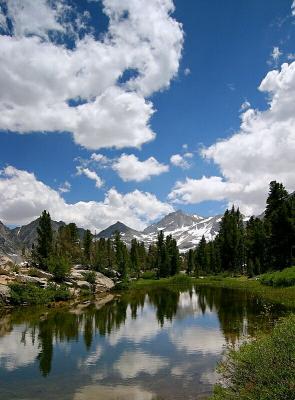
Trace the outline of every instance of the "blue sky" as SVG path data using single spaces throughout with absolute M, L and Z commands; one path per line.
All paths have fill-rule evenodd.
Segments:
M 56 219 L 74 220 L 84 226 L 99 229 L 118 219 L 140 228 L 175 208 L 204 216 L 222 213 L 228 204 L 236 203 L 247 214 L 260 212 L 263 208 L 268 184 L 271 179 L 281 180 L 289 190 L 294 190 L 295 177 L 290 172 L 293 166 L 294 129 L 290 119 L 294 113 L 294 58 L 295 18 L 291 0 L 234 1 L 175 0 L 173 13 L 171 0 L 151 0 L 147 9 L 145 0 L 103 1 L 53 1 L 39 0 L 40 8 L 36 9 L 33 1 L 0 0 L 0 52 L 2 46 L 2 83 L 4 89 L 0 98 L 0 170 L 0 186 L 1 194 L 0 219 L 9 224 L 24 223 L 35 217 L 44 208 L 49 208 Z M 94 111 L 99 110 L 106 92 L 117 88 L 125 94 L 136 94 L 136 99 L 126 99 L 137 111 L 125 122 L 125 116 L 112 109 L 119 93 L 112 91 L 107 111 L 97 117 Z M 97 100 L 96 109 L 86 110 L 82 124 L 71 122 L 72 114 L 62 107 L 67 104 L 74 106 L 88 105 Z M 82 41 L 91 35 L 92 42 L 84 43 L 84 53 L 66 65 L 57 52 L 62 48 L 74 54 Z M 79 71 L 79 61 L 83 77 L 76 89 L 71 86 L 78 75 L 65 75 L 73 68 Z M 99 66 L 105 54 L 97 46 L 103 42 L 109 52 L 110 64 Z M 128 33 L 129 27 L 139 32 L 130 48 Z M 118 207 L 108 196 L 113 189 L 120 195 Z M 104 162 L 90 161 L 93 153 L 105 156 Z M 122 76 L 115 80 L 108 77 L 112 68 Z M 154 26 L 145 25 L 146 13 L 156 22 Z M 14 54 L 22 48 L 25 55 L 13 62 Z M 145 33 L 153 49 L 147 55 Z M 126 62 L 131 68 L 125 67 L 122 58 L 129 57 L 128 51 L 135 52 Z M 289 115 L 281 114 L 279 102 L 289 111 Z M 139 84 L 129 83 L 141 74 Z M 68 206 L 83 203 L 82 209 Z M 154 60 L 151 56 L 154 48 L 158 52 Z M 63 77 L 55 81 L 52 72 Z M 111 36 L 108 40 L 103 36 L 109 30 Z M 25 190 L 31 190 L 30 195 L 22 196 Z M 134 211 L 140 202 L 143 209 Z M 170 157 L 177 154 L 174 164 Z M 286 62 L 286 72 L 280 68 Z M 90 212 L 90 202 L 96 203 Z M 108 14 L 112 18 L 110 30 Z M 147 109 L 152 103 L 153 113 Z M 151 157 L 153 161 L 142 164 Z M 264 87 L 258 88 L 264 79 Z

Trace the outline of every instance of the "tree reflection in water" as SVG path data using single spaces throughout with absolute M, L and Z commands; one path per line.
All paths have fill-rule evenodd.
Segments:
M 255 298 L 246 292 L 219 288 L 199 287 L 183 287 L 152 288 L 145 290 L 135 290 L 118 296 L 108 295 L 109 302 L 103 304 L 105 300 L 100 301 L 65 309 L 24 308 L 2 316 L 0 320 L 1 331 L 1 337 L 10 332 L 13 325 L 24 324 L 25 328 L 22 336 L 23 344 L 27 340 L 35 341 L 37 337 L 40 348 L 38 357 L 40 372 L 45 377 L 49 375 L 52 367 L 52 361 L 55 341 L 60 342 L 78 341 L 82 334 L 87 351 L 91 348 L 94 335 L 106 336 L 117 330 L 124 325 L 129 314 L 132 319 L 137 319 L 139 311 L 151 306 L 155 311 L 156 317 L 161 328 L 168 322 L 172 322 L 176 318 L 185 318 L 185 314 L 181 308 L 181 298 L 185 295 L 194 300 L 194 312 L 204 314 L 209 311 L 215 312 L 218 317 L 221 330 L 227 343 L 234 346 L 245 335 L 255 336 L 258 331 L 267 331 L 283 307 L 267 304 L 262 300 Z

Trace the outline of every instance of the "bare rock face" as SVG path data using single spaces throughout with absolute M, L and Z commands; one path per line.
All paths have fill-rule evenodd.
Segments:
M 95 272 L 95 281 L 94 285 L 90 284 L 89 282 L 85 281 L 85 273 L 89 272 L 89 270 L 81 269 L 80 265 L 80 269 L 74 268 L 73 267 L 69 276 L 69 280 L 77 287 L 81 289 L 81 288 L 85 288 L 92 289 L 96 293 L 101 293 L 106 292 L 112 289 L 115 285 L 112 279 L 109 278 L 99 272 Z
M 4 303 L 5 304 L 9 304 L 11 295 L 9 287 L 6 285 L 4 285 L 0 284 L 0 301 Z
M 95 288 L 95 292 L 98 293 L 99 293 L 111 290 L 115 285 L 112 279 L 109 278 L 102 274 L 103 273 L 96 272 Z
M 78 280 L 77 282 L 76 280 L 76 285 L 78 288 L 82 288 L 91 289 L 91 285 L 92 286 L 89 282 L 85 281 Z
M 19 274 L 15 276 L 15 281 L 21 283 L 32 283 L 37 284 L 42 287 L 48 286 L 47 285 L 47 279 L 45 278 L 41 278 L 29 276 L 27 275 Z

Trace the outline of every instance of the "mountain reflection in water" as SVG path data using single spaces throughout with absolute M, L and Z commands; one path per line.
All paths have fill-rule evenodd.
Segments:
M 119 295 L 110 294 L 93 302 L 60 309 L 38 308 L 22 308 L 0 316 L 0 400 L 25 399 L 62 399 L 66 400 L 117 399 L 139 400 L 152 399 L 201 399 L 210 394 L 217 377 L 215 368 L 226 346 L 235 346 L 246 337 L 253 337 L 259 332 L 267 331 L 277 318 L 286 312 L 283 307 L 267 303 L 245 292 L 217 288 L 195 287 L 184 288 L 171 287 L 132 291 Z

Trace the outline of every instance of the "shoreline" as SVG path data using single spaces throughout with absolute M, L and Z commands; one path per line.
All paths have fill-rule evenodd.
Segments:
M 259 281 L 252 278 L 240 277 L 225 277 L 215 276 L 210 276 L 201 278 L 187 277 L 185 284 L 194 284 L 200 286 L 207 286 L 241 290 L 245 290 L 274 303 L 278 303 L 290 308 L 295 309 L 295 286 L 276 288 L 261 284 Z M 140 279 L 134 282 L 130 285 L 130 289 L 138 289 L 146 287 L 167 285 L 168 286 L 181 285 L 182 283 L 173 282 L 173 278 L 164 278 L 157 280 L 148 280 Z

